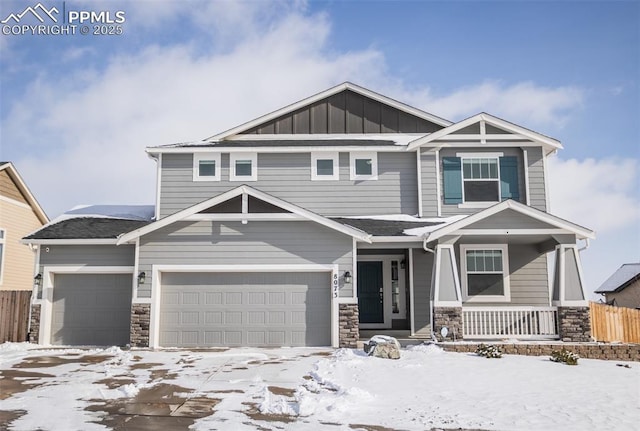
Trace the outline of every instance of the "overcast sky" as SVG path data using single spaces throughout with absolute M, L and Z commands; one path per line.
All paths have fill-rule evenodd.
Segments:
M 381 1 L 321 2 L 95 1 L 42 1 L 42 6 L 61 10 L 124 12 L 121 35 L 0 35 L 0 159 L 12 160 L 51 218 L 78 204 L 152 204 L 155 200 L 155 163 L 146 157 L 144 147 L 202 139 L 347 80 L 453 121 L 485 111 L 560 140 L 566 148 L 550 161 L 551 212 L 596 230 L 598 237 L 582 255 L 588 289 L 593 290 L 624 262 L 640 262 L 640 1 L 449 2 Z M 38 2 L 0 0 L 0 21 Z

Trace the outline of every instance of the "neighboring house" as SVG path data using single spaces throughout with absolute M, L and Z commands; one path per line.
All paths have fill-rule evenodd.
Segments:
M 577 243 L 594 237 L 593 231 L 548 213 L 547 158 L 561 148 L 559 141 L 482 112 L 456 124 L 348 82 L 201 141 L 146 148 L 158 165 L 154 221 L 126 216 L 103 218 L 75 214 L 26 237 L 23 242 L 40 246 L 40 272 L 43 284 L 33 305 L 32 338 L 46 344 L 131 344 L 135 346 L 167 347 L 328 345 L 355 346 L 360 329 L 403 330 L 408 336 L 441 338 L 446 326 L 449 339 L 509 338 L 589 340 L 589 317 Z M 553 281 L 548 280 L 547 253 L 556 253 Z
M 47 216 L 30 191 L 14 166 L 11 162 L 0 162 L 0 290 L 32 290 L 34 285 L 35 253 L 19 241 L 25 236 L 49 222 Z
M 616 306 L 640 309 L 640 263 L 624 264 L 605 281 L 595 292 L 604 295 L 607 304 Z

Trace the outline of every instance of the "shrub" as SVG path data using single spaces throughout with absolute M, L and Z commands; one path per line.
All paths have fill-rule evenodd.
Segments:
M 577 365 L 580 357 L 575 353 L 567 350 L 563 348 L 562 350 L 554 350 L 551 355 L 550 360 L 554 362 L 564 363 L 568 365 Z
M 502 354 L 501 350 L 496 345 L 490 345 L 480 344 L 476 350 L 476 354 L 483 357 L 488 358 L 501 358 Z

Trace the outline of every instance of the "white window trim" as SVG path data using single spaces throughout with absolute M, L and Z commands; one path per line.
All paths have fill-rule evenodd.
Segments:
M 378 180 L 378 173 L 377 152 L 350 152 L 350 180 Z M 357 175 L 355 163 L 356 159 L 371 159 L 372 165 L 372 175 Z
M 217 181 L 221 180 L 221 153 L 193 153 L 193 182 Z M 215 161 L 215 176 L 200 176 L 199 171 L 199 165 L 200 161 Z
M 510 280 L 508 248 L 508 244 L 460 244 L 460 256 L 463 302 L 510 302 Z M 467 250 L 500 250 L 502 253 L 504 295 L 481 295 L 469 296 L 468 291 L 467 264 L 466 255 Z
M 7 230 L 3 228 L 0 228 L 0 232 L 2 232 L 2 235 L 0 237 L 0 243 L 2 246 L 2 252 L 0 256 L 0 285 L 4 284 L 3 283 L 4 274 L 5 270 L 4 264 L 5 260 L 5 256 L 7 252 L 7 246 L 6 248 L 7 242 L 6 240 L 7 236 Z
M 230 167 L 229 180 L 232 181 L 246 182 L 249 181 L 257 181 L 257 173 L 258 169 L 257 158 L 257 153 L 230 153 Z M 240 160 L 250 160 L 252 167 L 252 176 L 236 176 L 236 162 Z
M 339 152 L 311 152 L 311 181 L 332 181 L 339 180 Z M 317 175 L 317 161 L 326 159 L 331 159 L 333 162 L 333 175 Z
M 500 169 L 500 158 L 504 156 L 504 152 L 488 152 L 468 153 L 460 152 L 455 155 L 461 159 L 461 168 L 460 172 L 462 184 L 462 195 L 463 203 L 458 204 L 458 208 L 486 208 L 500 202 L 501 192 Z M 464 159 L 474 159 L 472 158 L 491 159 L 497 159 L 497 179 L 471 179 L 467 181 L 498 181 L 498 200 L 494 201 L 479 201 L 467 202 L 465 194 L 464 161 Z

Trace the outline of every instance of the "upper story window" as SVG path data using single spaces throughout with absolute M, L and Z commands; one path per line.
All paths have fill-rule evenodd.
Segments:
M 311 180 L 339 180 L 339 154 L 336 152 L 315 152 L 311 154 Z
M 221 166 L 220 159 L 221 161 L 220 153 L 203 153 L 199 154 L 194 154 L 193 159 L 193 181 L 220 181 L 220 170 Z
M 257 181 L 257 153 L 230 153 L 230 181 Z
M 459 153 L 454 157 L 443 157 L 442 161 L 443 171 L 444 204 L 459 204 L 459 206 L 487 206 L 508 199 L 520 200 L 519 189 L 518 158 L 514 156 L 505 156 L 501 153 Z
M 465 301 L 478 302 L 510 302 L 510 293 L 508 259 L 508 245 L 466 245 L 460 245 L 462 285 Z
M 0 229 L 0 285 L 1 285 L 3 281 L 4 269 L 4 258 L 5 250 L 6 236 L 6 232 L 4 229 Z
M 498 158 L 462 158 L 463 196 L 464 202 L 499 202 L 500 188 L 498 172 Z
M 354 152 L 350 154 L 350 180 L 377 180 L 378 178 L 377 153 L 373 152 Z

